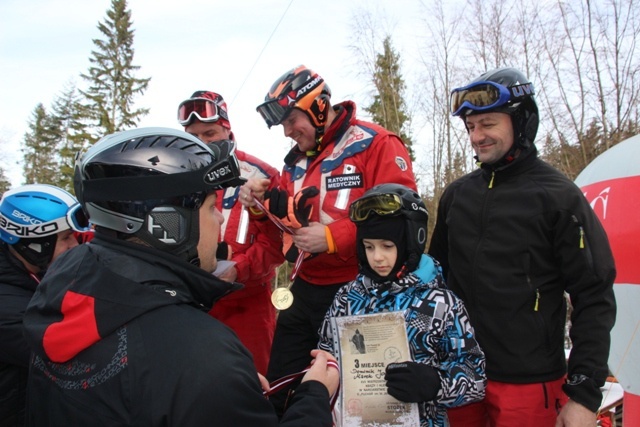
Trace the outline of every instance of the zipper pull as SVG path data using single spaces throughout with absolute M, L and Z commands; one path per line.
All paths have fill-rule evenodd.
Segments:
M 495 176 L 495 171 L 492 171 L 491 179 L 489 185 L 488 189 L 489 188 L 490 190 L 493 186 L 493 184 Z
M 536 298 L 534 306 L 534 311 L 539 311 L 539 306 L 540 296 L 539 289 L 536 289 Z
M 584 249 L 585 248 L 584 241 L 584 234 L 585 236 L 584 230 L 582 226 L 580 226 L 580 238 L 579 247 L 580 249 Z

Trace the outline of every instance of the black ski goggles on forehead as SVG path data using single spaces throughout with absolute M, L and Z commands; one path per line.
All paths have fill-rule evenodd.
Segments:
M 466 108 L 476 112 L 482 112 L 503 106 L 522 97 L 534 95 L 533 83 L 528 83 L 511 87 L 509 88 L 491 81 L 475 82 L 467 86 L 455 89 L 451 92 L 450 103 L 452 116 L 460 116 Z
M 276 98 L 263 103 L 255 109 L 259 112 L 269 128 L 273 126 L 278 125 L 283 121 L 291 110 L 288 106 L 281 105 L 281 98 Z
M 403 204 L 401 198 L 396 194 L 374 194 L 372 195 L 363 197 L 353 202 L 350 206 L 349 216 L 352 222 L 357 223 L 367 220 L 372 213 L 382 216 L 397 214 L 402 208 Z
M 199 120 L 203 122 L 215 122 L 222 118 L 223 119 L 229 121 L 227 112 L 213 101 L 207 98 L 193 98 L 183 101 L 178 108 L 178 121 L 182 126 L 186 126 L 190 123 L 194 116 Z

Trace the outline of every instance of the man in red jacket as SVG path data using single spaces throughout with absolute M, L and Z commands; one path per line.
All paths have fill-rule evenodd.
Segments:
M 253 208 L 255 198 L 269 198 L 269 211 L 299 226 L 291 238 L 293 246 L 285 249 L 288 261 L 295 261 L 297 250 L 308 254 L 302 263 L 291 287 L 293 302 L 291 307 L 279 313 L 267 377 L 271 380 L 299 371 L 307 362 L 309 350 L 317 347 L 319 327 L 338 289 L 355 278 L 358 272 L 356 252 L 356 226 L 350 221 L 348 213 L 349 205 L 371 188 L 381 183 L 397 183 L 415 190 L 416 184 L 408 151 L 399 137 L 378 125 L 357 119 L 355 104 L 348 100 L 332 106 L 330 102 L 331 93 L 328 86 L 318 74 L 302 65 L 289 71 L 274 82 L 263 103 L 257 109 L 268 126 L 282 125 L 285 137 L 293 139 L 296 143 L 286 157 L 279 188 L 275 191 L 269 189 L 267 181 L 251 180 L 241 188 L 241 202 Z M 283 412 L 285 395 L 272 399 L 278 411 Z
M 221 239 L 228 244 L 230 260 L 236 263 L 218 276 L 225 281 L 242 283 L 245 288 L 218 301 L 209 313 L 234 330 L 242 342 L 252 353 L 257 370 L 262 374 L 266 373 L 275 326 L 275 310 L 271 303 L 271 282 L 275 274 L 275 269 L 285 261 L 282 252 L 282 240 L 280 230 L 260 212 L 252 212 L 238 202 L 239 187 L 230 187 L 220 194 L 217 201 L 217 207 L 223 214 L 225 221 L 222 226 Z M 178 118 L 185 131 L 208 144 L 223 140 L 235 140 L 231 127 L 226 103 L 221 95 L 210 91 L 196 91 L 190 98 L 182 102 L 178 109 Z M 235 153 L 239 163 L 242 177 L 265 179 L 270 182 L 269 188 L 277 187 L 279 177 L 278 171 L 267 163 L 236 148 Z

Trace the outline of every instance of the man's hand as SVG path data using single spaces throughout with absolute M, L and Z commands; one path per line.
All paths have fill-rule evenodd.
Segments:
M 318 222 L 311 222 L 308 226 L 297 229 L 292 237 L 294 243 L 297 248 L 302 251 L 313 254 L 326 252 L 328 248 L 325 231 L 325 225 Z
M 311 367 L 304 376 L 301 381 L 303 382 L 313 380 L 320 382 L 326 387 L 329 393 L 331 397 L 336 391 L 339 385 L 340 379 L 339 371 L 334 367 L 327 364 L 329 360 L 336 362 L 336 359 L 329 353 L 325 351 L 317 349 L 311 350 L 311 356 L 314 358 L 311 363 Z
M 234 282 L 237 278 L 237 270 L 234 265 L 234 267 L 231 267 L 222 273 L 221 275 L 217 276 L 220 279 L 227 282 Z
M 257 373 L 258 377 L 263 392 L 268 392 L 271 390 L 269 381 L 263 375 L 259 373 L 258 374 Z
M 316 187 L 310 186 L 302 189 L 296 193 L 293 197 L 289 197 L 288 193 L 284 190 L 276 188 L 267 191 L 265 195 L 265 205 L 272 214 L 283 220 L 286 225 L 295 229 L 308 226 L 310 217 L 313 210 L 313 205 L 308 200 L 318 195 L 319 191 Z
M 592 427 L 596 425 L 596 414 L 580 404 L 570 399 L 565 406 L 562 408 L 560 413 L 557 418 L 555 427 Z
M 260 200 L 264 200 L 264 196 L 271 182 L 269 179 L 265 179 L 251 178 L 240 188 L 239 195 L 239 201 L 246 207 L 251 207 L 255 206 L 254 198 Z

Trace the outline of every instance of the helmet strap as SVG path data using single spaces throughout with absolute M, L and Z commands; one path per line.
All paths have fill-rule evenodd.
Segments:
M 316 146 L 314 150 L 310 150 L 305 153 L 307 157 L 313 157 L 319 154 L 323 148 L 322 143 L 329 114 L 330 102 L 330 97 L 325 94 L 318 96 L 314 102 L 314 106 L 318 107 L 323 104 L 325 109 L 321 110 L 312 107 L 310 111 L 305 111 L 313 125 L 316 121 L 320 124 L 315 127 L 315 138 Z M 311 115 L 315 115 L 315 118 Z
M 320 128 L 316 128 L 316 134 L 315 138 L 316 146 L 314 150 L 309 150 L 304 153 L 308 157 L 314 157 L 318 155 L 322 150 L 322 140 L 324 132 L 324 127 Z

